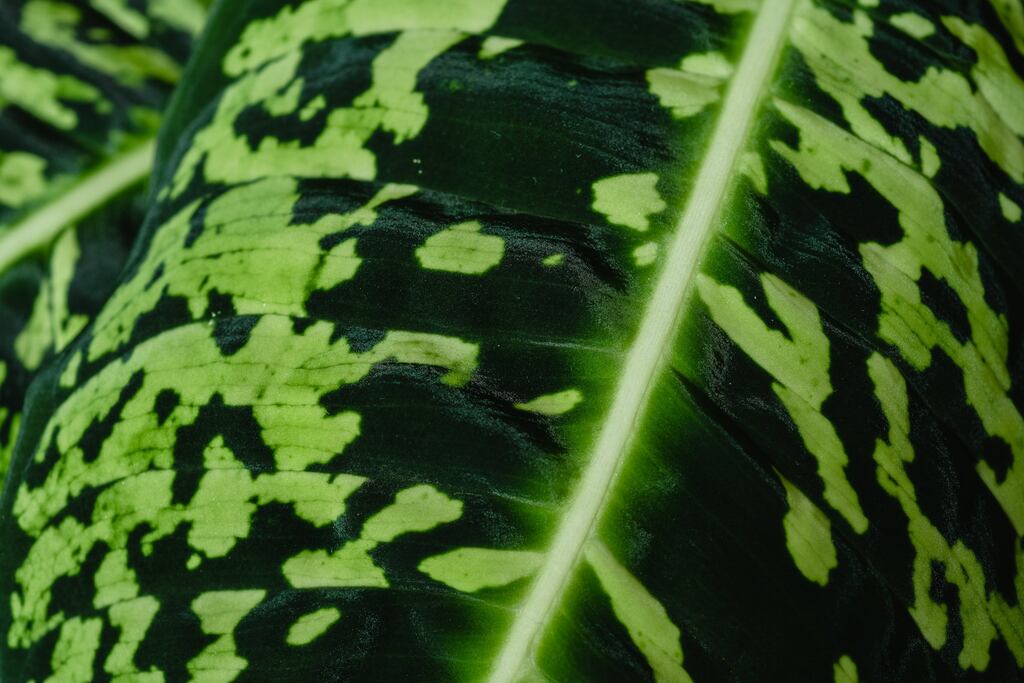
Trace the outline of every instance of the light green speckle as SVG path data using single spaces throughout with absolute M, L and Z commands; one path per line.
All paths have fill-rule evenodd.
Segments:
M 958 17 L 947 16 L 942 18 L 942 22 L 947 29 L 959 38 L 977 54 L 977 61 L 970 71 L 982 98 L 981 103 L 990 107 L 998 116 L 993 118 L 1007 126 L 1018 136 L 1024 136 L 1024 81 L 1010 63 L 1001 45 L 984 27 L 974 24 L 968 24 Z M 1018 173 L 1014 178 L 1019 183 L 1024 182 Z M 986 125 L 994 126 L 994 122 L 989 124 L 986 119 Z M 1011 151 L 1020 150 L 1019 146 Z
M 92 7 L 105 16 L 122 30 L 137 40 L 143 40 L 148 36 L 150 29 L 149 21 L 147 17 L 130 6 L 127 0 L 89 0 Z
M 922 172 L 927 178 L 932 178 L 937 174 L 941 167 L 941 159 L 936 148 L 928 139 L 923 136 L 919 136 L 921 167 Z
M 687 55 L 680 63 L 680 68 L 684 71 L 700 76 L 705 76 L 721 80 L 729 78 L 734 73 L 734 67 L 721 52 L 709 52 Z
M 45 683 L 88 683 L 93 680 L 93 664 L 100 642 L 100 637 L 103 623 L 101 619 L 95 618 L 84 620 L 76 617 L 66 621 L 63 625 L 52 654 L 51 664 L 53 673 Z
M 787 548 L 799 571 L 809 580 L 823 586 L 827 585 L 829 572 L 838 565 L 836 550 L 832 539 L 830 522 L 825 514 L 801 491 L 785 478 L 779 475 L 785 489 L 789 509 L 783 520 Z
M 205 5 L 209 4 L 209 0 L 150 0 L 148 7 L 149 12 L 153 18 L 162 21 L 169 26 L 186 32 L 194 36 L 198 35 L 203 26 L 206 16 L 206 10 Z
M 721 78 L 697 74 L 677 69 L 659 68 L 649 69 L 646 75 L 649 91 L 656 96 L 663 107 L 670 110 L 674 118 L 683 119 L 696 115 L 721 98 Z M 699 62 L 698 67 L 709 68 L 717 68 L 708 64 Z
M 71 313 L 68 309 L 68 292 L 80 253 L 75 230 L 69 229 L 62 232 L 52 247 L 49 268 L 49 277 L 41 281 L 29 321 L 16 338 L 14 345 L 18 357 L 28 369 L 32 370 L 38 367 L 47 354 L 61 352 L 88 323 L 87 316 Z
M 842 655 L 834 665 L 833 669 L 834 675 L 834 683 L 858 683 L 859 679 L 856 665 L 852 659 L 846 655 Z
M 1019 52 L 1024 53 L 1024 3 L 1020 0 L 989 0 L 989 4 L 994 8 L 1007 32 L 1012 38 Z
M 692 0 L 697 3 L 710 6 L 718 13 L 729 15 L 756 11 L 760 5 L 760 0 Z
M 586 547 L 585 556 L 610 600 L 615 615 L 627 630 L 633 642 L 645 657 L 652 670 L 657 683 L 693 683 L 683 666 L 683 654 L 680 643 L 680 631 L 670 618 L 664 607 L 626 568 L 622 566 L 602 543 L 593 539 Z
M 323 95 L 317 95 L 299 112 L 300 120 L 307 121 L 314 117 L 317 113 L 326 107 L 326 101 Z
M 740 348 L 775 379 L 772 388 L 793 420 L 807 449 L 818 462 L 818 473 L 824 484 L 824 499 L 845 518 L 857 533 L 866 532 L 868 524 L 857 495 L 845 474 L 848 457 L 834 426 L 820 411 L 825 399 L 833 393 L 829 376 L 830 346 L 817 309 L 813 303 L 774 275 L 762 273 L 761 280 L 769 305 L 789 331 L 788 338 L 779 331 L 769 328 L 735 288 L 721 284 L 701 273 L 697 279 L 698 290 L 713 319 Z
M 63 388 L 70 388 L 74 387 L 77 381 L 78 372 L 84 353 L 80 350 L 74 352 L 70 357 L 67 362 L 64 369 L 61 373 L 59 381 L 59 385 Z
M 475 220 L 454 225 L 428 238 L 423 245 L 416 250 L 416 256 L 421 266 L 427 269 L 477 275 L 485 273 L 500 263 L 504 255 L 505 241 L 499 236 L 481 234 L 481 224 Z
M 349 35 L 359 36 L 406 31 L 414 33 L 442 33 L 446 30 L 475 34 L 483 33 L 496 21 L 507 0 L 447 0 L 443 3 L 425 2 L 418 0 L 307 0 L 296 7 L 287 6 L 272 17 L 251 22 L 224 60 L 224 72 L 230 76 L 236 76 L 284 55 L 294 53 L 304 43 L 313 43 Z
M 75 111 L 62 104 L 61 100 L 93 103 L 98 106 L 104 103 L 97 89 L 71 76 L 55 74 L 20 62 L 13 50 L 8 47 L 0 46 L 0 73 L 5 74 L 0 81 L 0 111 L 9 103 L 18 106 L 44 122 L 63 130 L 73 129 L 79 121 Z M 22 159 L 17 165 L 21 171 L 31 171 L 33 167 Z
M 1019 205 L 1003 193 L 999 193 L 998 198 L 999 203 L 1002 214 L 1006 220 L 1012 223 L 1016 223 L 1020 221 L 1022 216 L 1022 209 Z
M 341 615 L 338 609 L 333 607 L 326 607 L 301 616 L 289 629 L 286 640 L 289 645 L 300 646 L 308 644 L 321 636 L 335 623 L 339 620 Z
M 109 614 L 110 625 L 120 630 L 119 640 L 113 647 L 104 664 L 104 670 L 118 681 L 136 681 L 140 683 L 157 683 L 163 680 L 163 673 L 151 666 L 148 671 L 140 672 L 134 662 L 135 653 L 142 642 L 159 608 L 159 603 L 154 597 L 147 596 L 118 603 L 110 607 Z
M 48 183 L 45 175 L 46 161 L 42 157 L 29 153 L 16 151 L 6 153 L 0 152 L 0 203 L 15 208 L 22 206 L 42 195 L 46 191 Z M 2 92 L 0 92 L 0 108 L 2 108 Z
M 371 66 L 371 86 L 354 99 L 351 106 L 334 108 L 328 113 L 320 134 L 311 144 L 302 144 L 297 140 L 284 141 L 267 136 L 254 151 L 246 137 L 235 132 L 235 120 L 242 111 L 253 106 L 260 106 L 277 115 L 289 114 L 286 105 L 299 106 L 299 101 L 291 97 L 280 99 L 295 87 L 301 51 L 289 52 L 260 70 L 247 72 L 226 88 L 211 122 L 197 134 L 175 172 L 170 192 L 173 197 L 180 194 L 197 171 L 208 181 L 236 184 L 265 177 L 286 175 L 373 180 L 376 175 L 376 155 L 365 145 L 377 130 L 389 132 L 395 145 L 416 137 L 425 125 L 429 112 L 422 94 L 416 91 L 418 75 L 433 59 L 464 38 L 464 34 L 454 30 L 402 32 L 392 43 L 375 57 Z M 318 4 L 317 0 L 310 0 L 305 6 Z
M 618 175 L 596 181 L 592 186 L 593 198 L 592 209 L 605 216 L 610 223 L 643 232 L 650 228 L 650 217 L 666 209 L 667 205 L 657 190 L 658 177 L 654 172 Z
M 435 580 L 461 592 L 474 592 L 487 588 L 503 587 L 532 575 L 543 563 L 543 555 L 538 552 L 465 547 L 425 559 L 419 564 L 418 569 Z
M 937 651 L 946 644 L 950 610 L 944 602 L 937 602 L 933 595 L 934 566 L 943 567 L 943 579 L 957 588 L 955 593 L 958 607 L 954 613 L 961 622 L 958 630 L 962 635 L 962 645 L 958 660 L 961 668 L 985 671 L 989 662 L 990 643 L 1001 634 L 1019 667 L 1024 665 L 1024 616 L 1016 605 L 1012 607 L 996 590 L 986 596 L 986 587 L 991 584 L 975 554 L 961 540 L 951 543 L 923 512 L 917 500 L 915 487 L 905 467 L 916 459 L 910 434 L 909 398 L 905 379 L 892 361 L 875 352 L 868 360 L 868 373 L 875 387 L 875 394 L 888 422 L 889 432 L 887 439 L 877 439 L 874 454 L 877 465 L 877 478 L 881 488 L 898 502 L 907 518 L 909 538 L 915 550 L 912 580 L 914 599 L 909 611 L 928 643 Z M 1018 547 L 1018 572 L 1022 566 L 1020 558 L 1024 553 Z M 1017 580 L 1018 590 L 1024 587 L 1024 582 Z
M 503 53 L 516 48 L 523 44 L 523 40 L 502 37 L 500 36 L 488 36 L 483 42 L 478 54 L 478 57 L 483 60 L 487 60 L 492 59 Z
M 108 75 L 128 86 L 137 86 L 151 78 L 174 84 L 180 76 L 180 66 L 166 54 L 154 48 L 139 44 L 119 45 L 111 43 L 97 44 L 80 41 L 76 33 L 83 14 L 79 7 L 54 0 L 29 0 L 23 7 L 21 17 L 21 27 L 30 36 L 41 43 L 68 52 L 84 64 Z M 114 0 L 111 4 L 121 4 Z
M 767 195 L 768 187 L 768 181 L 763 159 L 760 154 L 754 151 L 747 151 L 742 153 L 740 160 L 740 172 L 747 177 L 757 192 L 762 195 Z
M 527 402 L 515 404 L 516 409 L 551 416 L 560 415 L 568 412 L 575 408 L 583 399 L 583 394 L 578 390 L 573 388 L 558 392 L 539 396 Z
M 237 654 L 233 631 L 245 616 L 263 600 L 266 594 L 265 590 L 241 590 L 237 591 L 220 591 L 204 593 L 193 601 L 192 610 L 200 618 L 200 626 L 205 634 L 221 636 L 188 662 L 187 667 L 192 675 L 192 683 L 229 683 L 239 676 L 248 666 L 248 661 Z
M 889 19 L 891 24 L 911 36 L 920 40 L 932 35 L 935 31 L 935 26 L 930 20 L 918 14 L 909 12 L 892 15 Z
M 648 242 L 635 248 L 632 253 L 635 265 L 638 267 L 644 267 L 652 265 L 656 262 L 659 249 L 658 243 L 654 242 Z
M 560 265 L 564 262 L 565 258 L 564 253 L 554 253 L 549 255 L 542 260 L 542 265 L 549 267 L 555 267 Z
M 1007 393 L 1012 382 L 1008 366 L 1008 326 L 1005 317 L 995 311 L 987 300 L 976 247 L 972 243 L 953 240 L 946 225 L 946 205 L 931 183 L 913 169 L 813 113 L 785 102 L 775 101 L 779 110 L 800 131 L 800 145 L 796 150 L 773 141 L 773 148 L 789 160 L 809 186 L 844 194 L 852 192 L 844 173 L 857 172 L 899 212 L 899 222 L 905 237 L 893 244 L 863 243 L 858 248 L 865 267 L 882 295 L 877 336 L 896 347 L 908 363 L 921 372 L 931 364 L 935 347 L 941 349 L 962 371 L 967 404 L 976 412 L 987 434 L 1005 441 L 1013 456 L 1004 477 L 998 477 L 988 461 L 980 460 L 976 469 L 1020 535 L 1024 533 L 1024 418 Z M 961 342 L 945 320 L 940 320 L 922 298 L 919 281 L 925 270 L 946 283 L 965 307 L 971 337 Z
M 944 17 L 944 25 L 978 52 L 979 61 L 972 69 L 977 88 L 960 72 L 930 66 L 918 80 L 906 81 L 891 73 L 871 51 L 869 41 L 874 32 L 873 22 L 863 11 L 855 11 L 853 23 L 842 21 L 827 10 L 812 3 L 801 3 L 798 7 L 790 35 L 793 44 L 802 54 L 820 87 L 837 101 L 854 134 L 868 143 L 909 164 L 912 159 L 902 140 L 892 134 L 863 106 L 866 101 L 888 95 L 936 126 L 949 129 L 964 127 L 971 129 L 984 152 L 1018 183 L 1024 182 L 1024 98 L 1024 88 L 996 41 L 980 27 L 969 25 L 954 17 Z
M 303 551 L 285 562 L 282 571 L 293 587 L 300 588 L 327 587 L 374 587 L 383 588 L 389 585 L 383 570 L 376 565 L 369 553 L 381 544 L 387 543 L 404 534 L 426 531 L 461 518 L 463 502 L 450 498 L 430 485 L 422 484 L 399 491 L 394 502 L 368 519 L 364 525 L 359 538 L 350 541 L 336 551 Z
M 326 252 L 320 245 L 324 237 L 341 234 L 356 226 L 371 226 L 377 219 L 380 205 L 412 195 L 417 189 L 406 185 L 384 185 L 366 204 L 346 213 L 328 213 L 313 223 L 291 225 L 292 208 L 299 199 L 296 179 L 273 177 L 226 191 L 208 205 L 203 230 L 188 247 L 184 247 L 196 206 L 190 204 L 169 219 L 156 234 L 145 257 L 133 277 L 118 288 L 96 318 L 94 337 L 89 348 L 90 361 L 113 350 L 128 339 L 137 318 L 156 306 L 163 292 L 186 299 L 192 316 L 198 319 L 208 306 L 208 294 L 214 290 L 231 297 L 237 314 L 280 314 L 300 317 L 306 315 L 305 305 L 311 289 L 329 289 L 355 276 L 362 262 L 353 240 L 341 240 Z

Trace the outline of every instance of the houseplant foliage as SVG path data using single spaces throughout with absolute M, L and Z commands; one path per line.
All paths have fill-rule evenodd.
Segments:
M 57 0 L 27 0 L 0 5 L 0 197 L 0 474 L 4 473 L 16 438 L 26 387 L 47 358 L 67 345 L 82 330 L 112 290 L 144 214 L 144 180 L 149 173 L 159 118 L 206 13 L 202 0 L 152 0 L 141 9 L 121 0 L 71 4 Z
M 110 295 L 41 367 L 28 394 L 1 503 L 2 680 L 483 680 L 496 681 L 1013 680 L 1024 670 L 1024 437 L 1019 256 L 1024 248 L 1024 10 L 1019 1 L 957 2 L 449 0 L 233 0 L 216 4 L 164 116 L 142 223 Z

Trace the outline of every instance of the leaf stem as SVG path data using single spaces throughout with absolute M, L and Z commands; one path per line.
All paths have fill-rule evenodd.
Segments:
M 154 141 L 148 141 L 115 158 L 79 180 L 62 193 L 32 211 L 29 215 L 0 235 L 0 273 L 4 273 L 26 255 L 47 245 L 63 231 L 127 188 L 141 181 L 150 174 L 155 145 Z

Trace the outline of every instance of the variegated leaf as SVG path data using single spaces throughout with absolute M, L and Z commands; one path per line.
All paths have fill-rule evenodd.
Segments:
M 1024 177 L 1024 14 L 1019 1 L 581 0 L 239 0 L 218 4 L 164 125 L 152 200 L 131 262 L 102 310 L 36 383 L 3 501 L 0 582 L 12 598 L 0 607 L 3 680 L 698 681 L 1016 680 L 1024 670 L 1024 437 L 1021 326 Z

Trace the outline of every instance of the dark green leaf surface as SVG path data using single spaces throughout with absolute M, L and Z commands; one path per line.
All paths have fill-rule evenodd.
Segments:
M 604 1 L 251 0 L 219 3 L 167 115 L 145 225 L 117 287 L 90 325 L 35 381 L 2 503 L 0 581 L 11 600 L 0 605 L 0 676 L 6 681 L 482 680 L 489 681 L 1010 681 L 1024 671 L 1024 440 L 1021 327 L 1024 178 L 1024 13 L 1019 2 Z

